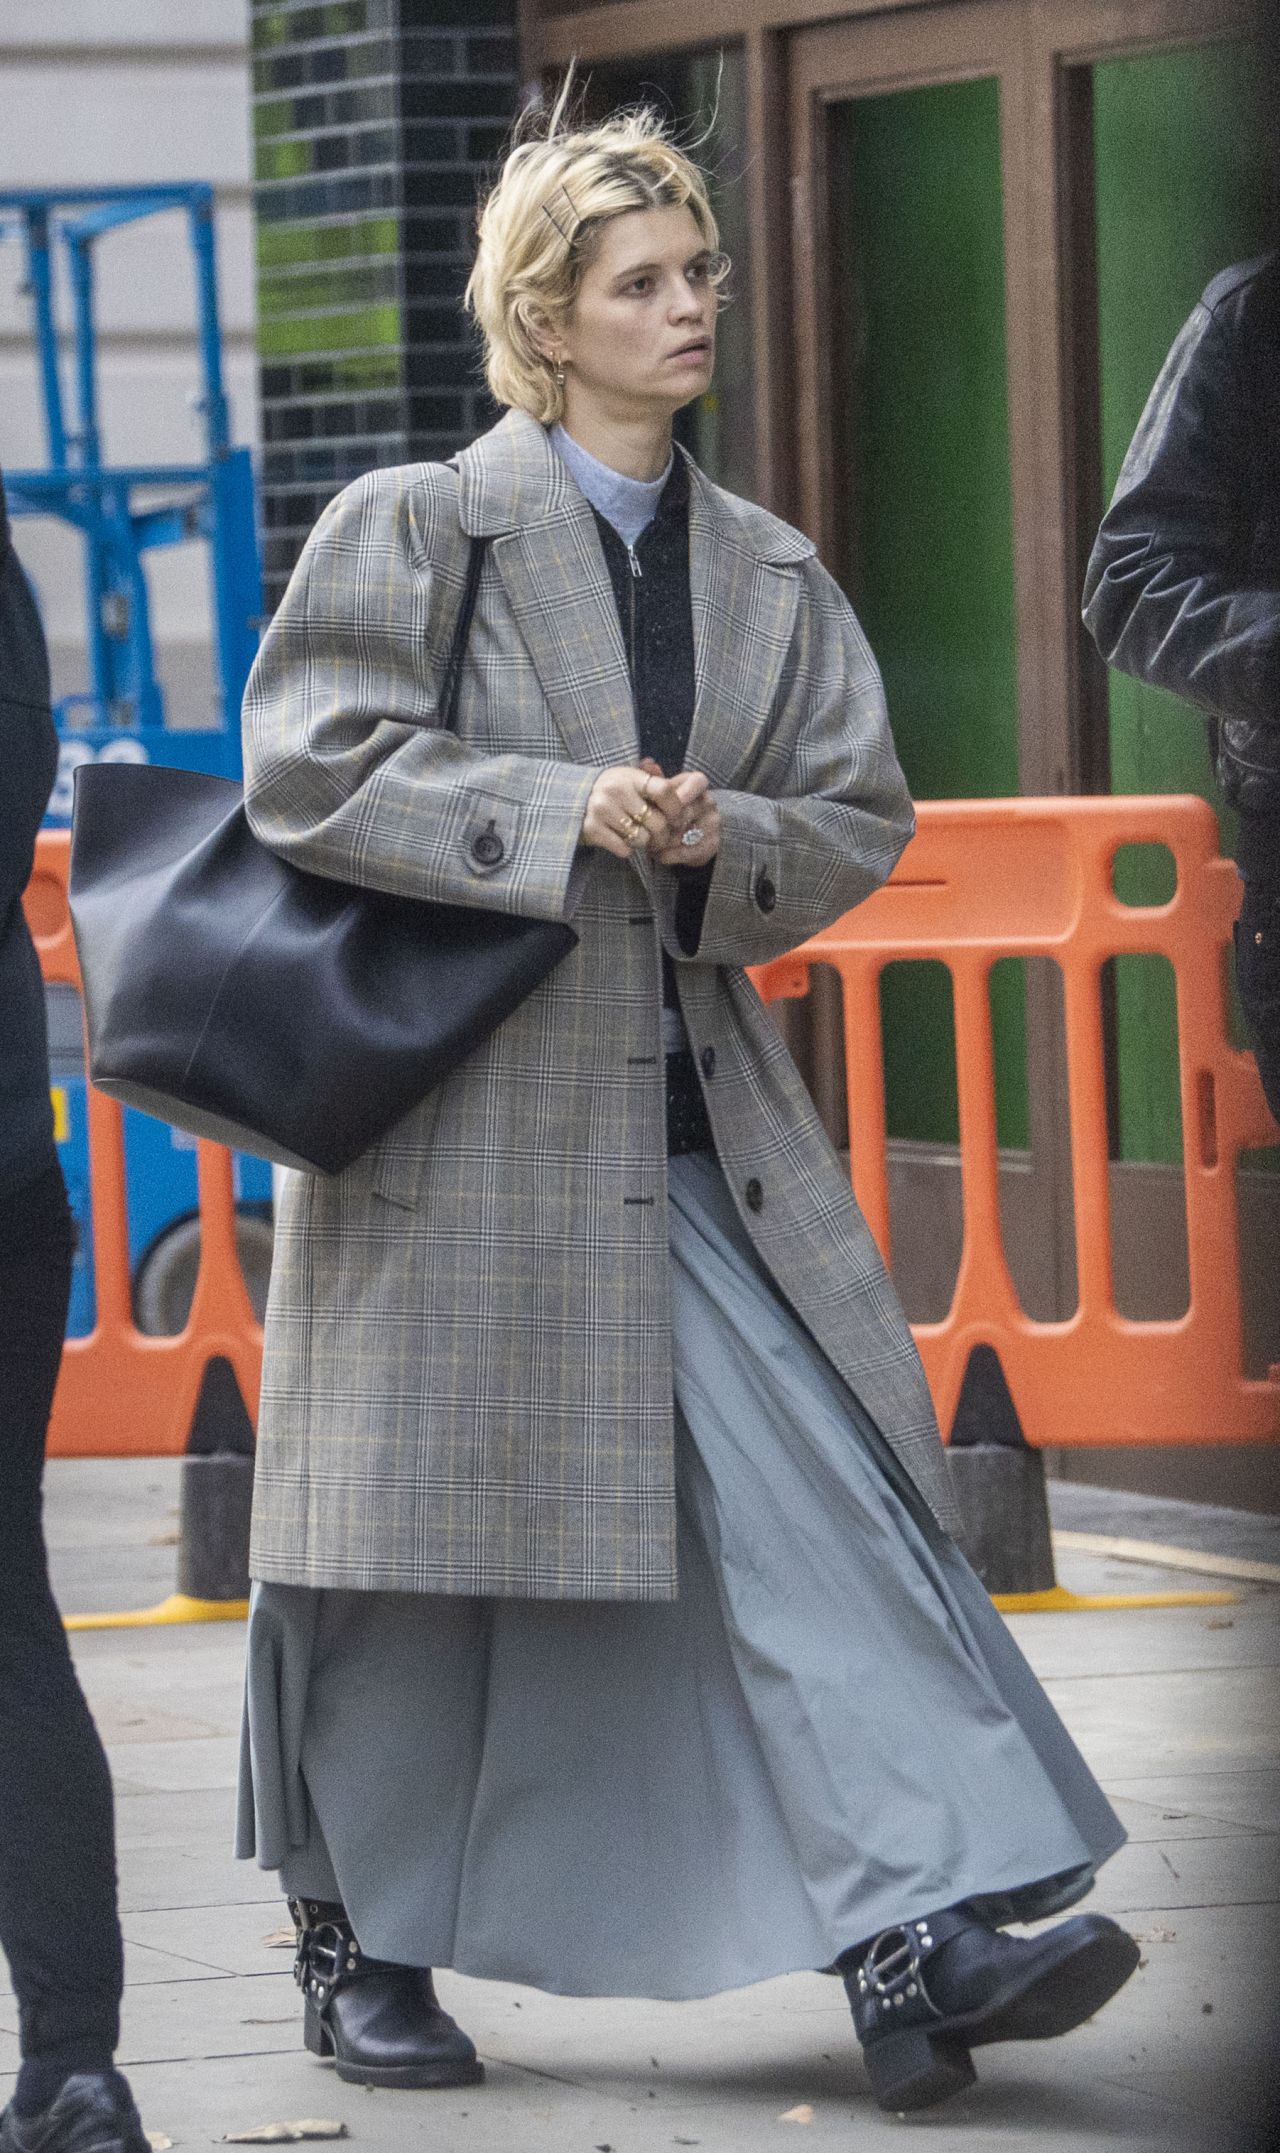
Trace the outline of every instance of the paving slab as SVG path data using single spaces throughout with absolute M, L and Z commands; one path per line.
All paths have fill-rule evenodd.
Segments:
M 1170 1814 L 1173 1821 L 1199 1817 L 1257 1831 L 1280 1831 L 1280 1770 L 1264 1768 L 1232 1772 L 1211 1770 L 1117 1779 L 1109 1790 L 1114 1798 L 1132 1799 Z

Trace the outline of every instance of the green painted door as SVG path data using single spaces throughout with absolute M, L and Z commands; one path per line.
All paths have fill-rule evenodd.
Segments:
M 883 671 L 895 741 L 916 799 L 998 796 L 1018 793 L 1016 646 L 1006 368 L 999 85 L 980 79 L 855 99 L 833 108 L 833 244 L 838 402 L 836 429 L 841 571 Z M 890 1135 L 942 1143 L 958 1138 L 950 981 L 940 965 L 890 967 L 882 984 Z M 1024 1015 L 1021 968 L 1009 964 L 992 981 L 1000 1138 L 1006 1145 L 1027 1145 Z

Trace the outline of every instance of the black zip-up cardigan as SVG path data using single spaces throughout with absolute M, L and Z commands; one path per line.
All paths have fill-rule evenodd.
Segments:
M 593 511 L 614 590 L 630 670 L 641 758 L 653 758 L 669 777 L 684 769 L 696 693 L 688 534 L 689 479 L 683 458 L 678 454 L 654 518 L 631 549 L 599 511 Z M 688 1048 L 666 1056 L 667 1136 L 669 1155 L 714 1148 L 712 1134 L 693 1054 Z M 685 884 L 680 911 L 686 917 L 704 906 L 711 868 L 677 870 Z M 663 952 L 663 1005 L 678 1009 L 674 967 Z

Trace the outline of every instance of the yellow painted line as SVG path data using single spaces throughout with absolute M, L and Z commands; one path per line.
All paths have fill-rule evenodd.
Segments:
M 50 1094 L 53 1113 L 55 1142 L 60 1145 L 69 1141 L 70 1129 L 68 1093 L 64 1087 L 52 1087 Z
M 69 1631 L 86 1631 L 245 1620 L 248 1614 L 248 1600 L 213 1601 L 197 1599 L 181 1594 L 174 1594 L 156 1606 L 148 1609 L 103 1614 L 75 1615 L 64 1618 L 64 1627 Z
M 1055 1547 L 1158 1567 L 1179 1569 L 1248 1581 L 1280 1585 L 1280 1565 L 1251 1559 L 1228 1556 L 1137 1540 L 1069 1531 L 1055 1531 L 1051 1534 Z
M 1077 1594 L 1059 1585 L 1040 1592 L 993 1595 L 994 1604 L 1001 1613 L 1066 1612 L 1117 1609 L 1228 1605 L 1238 1603 L 1239 1594 L 1228 1591 L 1195 1591 L 1128 1594 Z

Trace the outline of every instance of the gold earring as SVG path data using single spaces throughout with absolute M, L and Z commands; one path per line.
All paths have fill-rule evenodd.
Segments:
M 554 377 L 558 387 L 564 388 L 565 380 L 565 372 L 563 364 L 557 360 L 554 366 Z

